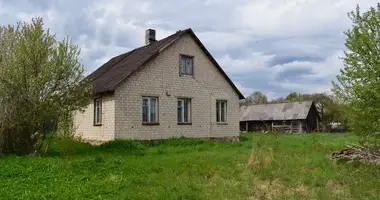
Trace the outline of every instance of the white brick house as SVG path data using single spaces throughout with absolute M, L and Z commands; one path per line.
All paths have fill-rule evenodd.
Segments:
M 243 99 L 244 97 L 203 45 L 191 29 L 179 31 L 164 39 L 155 41 L 155 30 L 147 29 L 145 37 L 147 45 L 113 58 L 88 76 L 93 81 L 94 91 L 94 100 L 86 109 L 84 113 L 76 112 L 74 116 L 74 122 L 77 134 L 88 140 L 104 141 L 116 139 L 140 139 L 145 140 L 175 137 L 201 137 L 214 138 L 239 136 L 239 99 Z

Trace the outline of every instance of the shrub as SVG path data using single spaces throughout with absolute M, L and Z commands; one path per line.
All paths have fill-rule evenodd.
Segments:
M 80 62 L 80 48 L 71 42 L 68 38 L 61 41 L 58 41 L 55 35 L 45 28 L 42 18 L 32 18 L 31 22 L 18 22 L 16 26 L 8 25 L 0 26 L 0 118 L 0 153 L 34 154 L 40 151 L 45 141 L 51 139 L 56 127 L 56 121 L 63 112 L 82 111 L 87 106 L 91 99 L 92 89 L 92 85 L 89 79 L 86 79 L 83 66 Z M 51 146 L 49 141 L 46 150 Z

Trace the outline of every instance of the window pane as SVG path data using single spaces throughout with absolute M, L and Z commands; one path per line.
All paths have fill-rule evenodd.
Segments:
M 221 122 L 225 122 L 225 109 L 224 105 L 225 107 L 225 102 L 221 102 L 220 104 L 222 105 L 220 105 L 221 109 Z
M 187 58 L 186 59 L 186 74 L 191 74 L 191 59 Z
M 156 105 L 157 103 L 155 98 L 151 98 L 150 101 L 150 122 L 156 122 L 157 120 Z
M 185 74 L 186 72 L 186 66 L 185 59 L 182 58 L 181 61 L 181 74 Z
M 101 114 L 100 105 L 98 108 L 98 123 L 102 122 L 101 121 Z
M 192 66 L 190 63 L 188 66 L 187 64 L 186 70 L 186 74 L 192 74 Z
M 143 116 L 142 114 L 143 122 L 148 122 L 148 106 L 143 106 L 142 108 Z
M 148 99 L 143 99 L 142 106 L 142 118 L 143 122 L 148 122 Z
M 184 102 L 184 122 L 189 122 L 189 102 L 190 101 L 186 100 Z
M 178 122 L 182 122 L 182 101 L 178 101 L 177 116 L 177 118 Z
M 219 104 L 221 103 L 217 102 L 216 103 L 216 121 L 219 122 L 220 122 L 220 118 L 219 109 L 220 105 Z
M 100 107 L 96 106 L 95 113 L 95 123 L 99 123 L 99 108 Z
M 225 108 L 224 113 L 224 122 L 227 122 L 227 102 L 224 102 L 224 110 Z
M 148 99 L 143 99 L 143 101 L 142 105 L 144 106 L 148 106 Z
M 100 124 L 101 122 L 101 101 L 102 100 L 99 99 L 95 100 L 95 111 L 94 115 L 95 121 L 96 124 Z

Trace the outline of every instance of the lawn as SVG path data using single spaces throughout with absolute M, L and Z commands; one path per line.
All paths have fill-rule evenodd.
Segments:
M 343 148 L 347 143 L 359 141 L 357 137 L 352 134 L 316 134 L 294 135 L 266 134 L 241 134 L 241 143 L 230 143 L 212 142 L 200 139 L 192 140 L 172 140 L 148 145 L 134 142 L 115 142 L 95 147 L 80 143 L 70 144 L 75 151 L 67 153 L 62 157 L 58 151 L 58 144 L 54 142 L 52 151 L 47 157 L 17 156 L 6 156 L 0 157 L 0 199 L 160 199 L 164 200 L 179 199 L 321 199 L 325 200 L 336 199 L 380 199 L 380 167 L 352 162 L 353 163 L 331 161 L 328 157 L 331 152 Z

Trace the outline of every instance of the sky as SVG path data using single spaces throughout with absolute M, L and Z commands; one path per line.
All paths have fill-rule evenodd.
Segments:
M 87 74 L 91 72 L 113 57 L 144 45 L 144 35 L 146 29 L 151 28 L 156 30 L 156 38 L 161 39 L 179 30 L 191 28 L 243 94 L 247 96 L 255 91 L 260 91 L 267 95 L 269 99 L 286 96 L 290 92 L 308 93 L 323 92 L 329 92 L 331 88 L 331 82 L 343 67 L 340 57 L 343 56 L 345 37 L 344 32 L 351 27 L 351 21 L 346 14 L 355 9 L 358 3 L 363 12 L 371 6 L 376 6 L 377 1 L 373 0 L 217 0 L 189 0 L 185 1 L 173 0 L 50 0 L 0 0 L 0 25 L 15 24 L 19 21 L 30 21 L 32 17 L 43 17 L 45 28 L 49 28 L 60 40 L 68 37 L 81 48 L 81 58 Z

